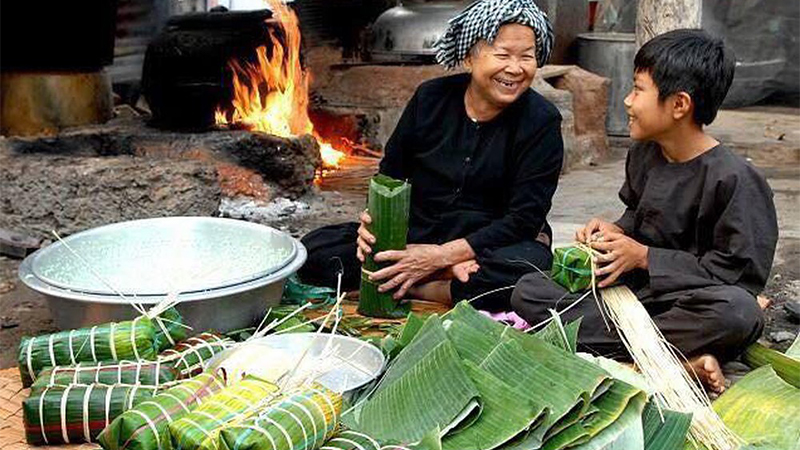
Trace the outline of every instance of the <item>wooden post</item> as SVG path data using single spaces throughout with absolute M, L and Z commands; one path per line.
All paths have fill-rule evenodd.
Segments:
M 655 36 L 679 28 L 701 28 L 702 0 L 639 0 L 638 4 L 636 28 L 636 40 L 637 48 Z

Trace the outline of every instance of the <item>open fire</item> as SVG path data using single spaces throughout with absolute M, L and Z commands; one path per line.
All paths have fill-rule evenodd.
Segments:
M 273 13 L 273 20 L 277 21 L 278 27 L 269 27 L 269 35 L 273 45 L 270 53 L 265 45 L 257 48 L 257 64 L 243 63 L 235 60 L 228 63 L 233 75 L 234 98 L 232 104 L 232 114 L 225 115 L 225 108 L 218 108 L 215 117 L 217 125 L 236 124 L 250 130 L 264 132 L 283 137 L 290 137 L 305 134 L 312 134 L 319 143 L 323 169 L 337 168 L 345 156 L 344 152 L 336 149 L 317 134 L 308 114 L 310 73 L 301 67 L 300 58 L 301 35 L 297 15 L 280 0 L 264 0 Z

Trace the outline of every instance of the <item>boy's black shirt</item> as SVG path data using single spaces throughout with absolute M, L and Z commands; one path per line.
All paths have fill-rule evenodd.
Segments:
M 754 167 L 721 144 L 688 162 L 671 163 L 666 160 L 658 144 L 649 142 L 635 145 L 628 153 L 626 164 L 626 180 L 618 195 L 627 207 L 625 213 L 616 223 L 625 230 L 626 235 L 650 247 L 648 255 L 650 288 L 655 294 L 721 284 L 736 285 L 755 295 L 763 290 L 770 272 L 778 236 L 778 227 L 772 192 L 765 179 Z

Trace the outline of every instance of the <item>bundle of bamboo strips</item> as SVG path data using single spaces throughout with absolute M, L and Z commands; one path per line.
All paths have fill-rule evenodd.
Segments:
M 602 290 L 601 294 L 609 316 L 615 325 L 622 340 L 640 371 L 655 392 L 655 397 L 661 407 L 680 412 L 692 414 L 692 423 L 690 429 L 690 440 L 697 446 L 711 450 L 732 450 L 740 447 L 743 441 L 729 430 L 711 407 L 710 402 L 705 392 L 687 372 L 679 357 L 658 329 L 637 297 L 625 285 Z

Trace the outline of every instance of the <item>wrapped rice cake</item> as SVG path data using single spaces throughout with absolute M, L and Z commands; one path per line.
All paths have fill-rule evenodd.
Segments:
M 141 402 L 134 408 L 117 417 L 99 436 L 98 441 L 105 450 L 158 450 L 162 448 L 162 440 L 166 438 L 167 428 L 169 424 L 187 415 L 207 398 L 221 391 L 224 387 L 223 380 L 216 375 L 209 373 L 203 373 L 195 377 L 181 382 L 176 385 L 160 393 L 151 399 Z
M 118 384 L 126 384 L 133 385 L 138 384 L 157 387 L 169 382 L 175 381 L 178 377 L 178 372 L 170 363 L 158 361 L 122 361 L 120 362 L 80 363 L 74 366 L 59 366 L 47 368 L 41 371 L 38 377 L 31 387 L 33 393 L 41 392 L 46 386 L 67 386 L 73 384 L 92 384 L 96 383 L 109 385 Z
M 27 443 L 34 445 L 47 445 L 92 442 L 109 423 L 122 413 L 136 406 L 143 401 L 152 398 L 157 388 L 144 386 L 89 384 L 91 385 L 78 385 L 45 387 L 42 392 L 31 396 L 23 401 L 23 419 Z
M 162 444 L 163 449 L 197 450 L 215 450 L 219 448 L 219 431 L 232 421 L 245 419 L 256 411 L 263 405 L 274 399 L 278 392 L 278 386 L 253 376 L 249 376 L 243 380 L 223 390 L 204 400 L 202 404 L 187 415 L 168 425 L 168 435 Z
M 342 396 L 318 385 L 299 389 L 286 394 L 258 411 L 255 415 L 238 423 L 233 424 L 222 429 L 219 434 L 220 448 L 228 450 L 316 450 L 335 433 L 342 404 Z
M 29 387 L 43 368 L 64 365 L 75 365 L 82 362 L 119 361 L 126 360 L 154 360 L 157 354 L 155 338 L 155 329 L 150 319 L 141 316 L 131 321 L 104 324 L 87 328 L 64 331 L 36 337 L 23 337 L 20 344 L 18 360 L 23 386 Z

